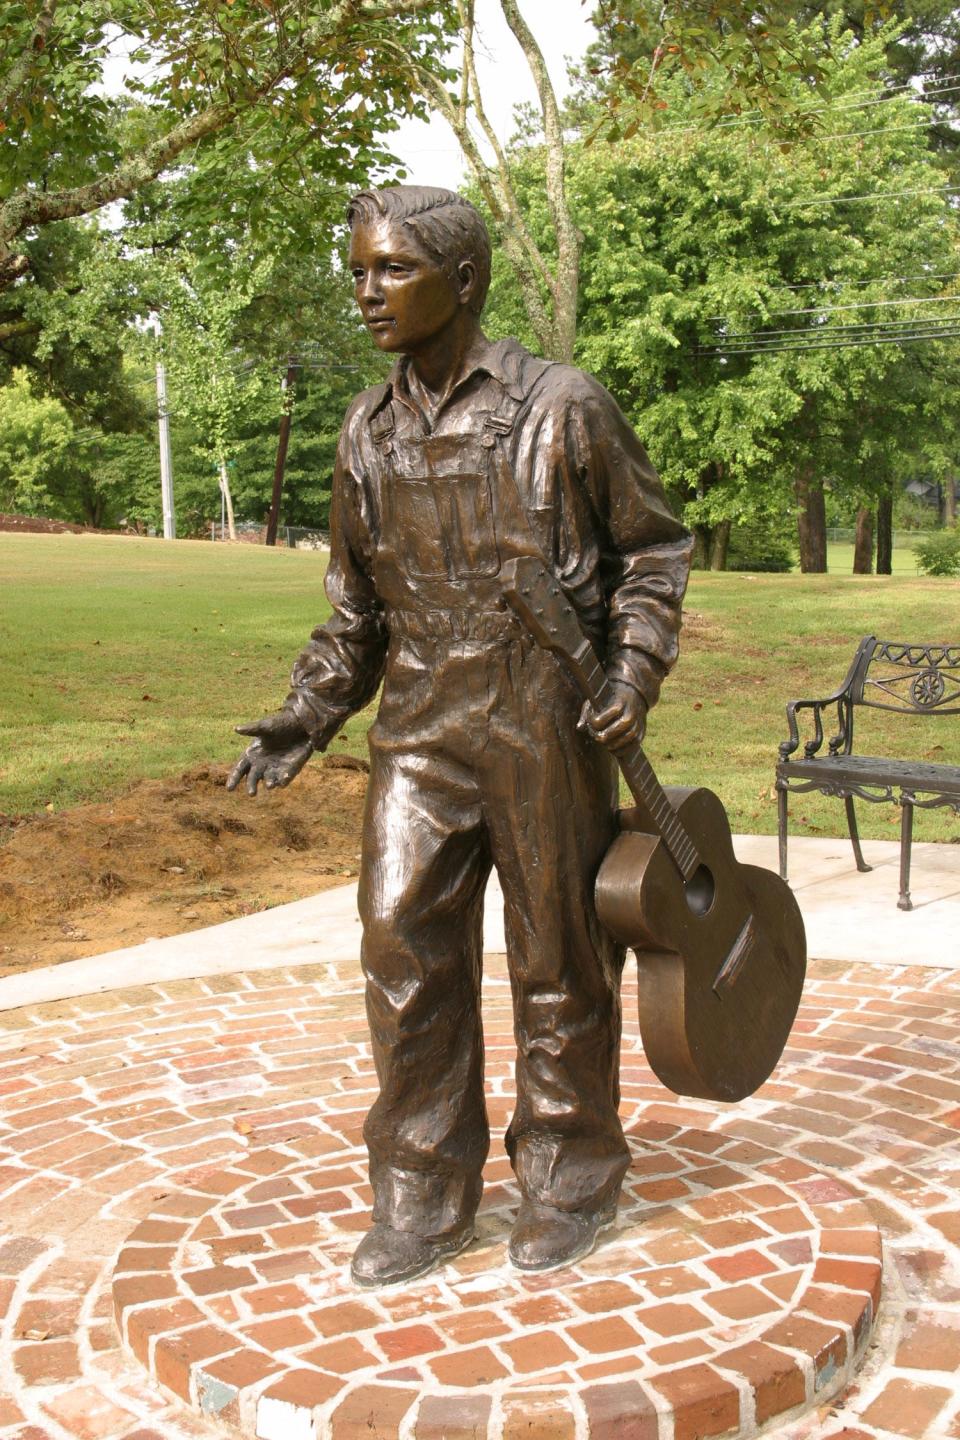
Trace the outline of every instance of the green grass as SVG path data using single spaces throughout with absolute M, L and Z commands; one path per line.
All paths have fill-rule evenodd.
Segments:
M 321 559 L 316 553 L 109 537 L 0 535 L 0 684 L 0 811 L 24 812 L 113 795 L 134 779 L 172 775 L 198 763 L 229 760 L 240 752 L 232 725 L 273 709 L 283 700 L 289 667 L 312 627 L 326 616 Z M 687 598 L 688 623 L 680 661 L 650 721 L 649 752 L 664 783 L 704 783 L 721 794 L 736 830 L 774 831 L 775 805 L 770 792 L 777 745 L 785 734 L 784 703 L 791 697 L 826 693 L 841 681 L 858 637 L 870 632 L 908 639 L 960 639 L 960 581 L 917 578 L 910 568 L 887 578 L 849 576 L 849 547 L 838 547 L 836 572 L 825 576 L 695 574 Z M 878 751 L 960 762 L 960 730 L 956 718 L 936 722 L 871 714 L 861 733 L 866 746 L 874 735 Z M 795 823 L 810 833 L 842 833 L 842 805 L 806 795 L 791 804 Z M 865 835 L 894 838 L 898 813 L 893 806 L 860 806 Z M 960 820 L 941 810 L 918 817 L 917 838 L 960 838 Z M 345 749 L 364 754 L 368 714 L 350 722 Z

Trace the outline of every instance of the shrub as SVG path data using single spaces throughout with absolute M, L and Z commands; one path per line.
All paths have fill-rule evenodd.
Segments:
M 913 548 L 919 568 L 924 574 L 931 576 L 960 576 L 960 530 L 934 532 L 915 544 Z

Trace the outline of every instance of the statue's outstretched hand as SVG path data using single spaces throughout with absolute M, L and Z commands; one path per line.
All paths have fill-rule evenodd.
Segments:
M 613 698 L 610 704 L 601 711 L 597 711 L 588 703 L 584 705 L 579 723 L 599 742 L 615 753 L 643 739 L 646 725 L 647 703 L 635 688 L 613 680 L 611 687 Z
M 233 791 L 246 775 L 246 787 L 250 795 L 255 795 L 260 781 L 268 789 L 286 786 L 292 781 L 306 763 L 313 751 L 310 740 L 300 723 L 290 711 L 282 710 L 250 724 L 235 727 L 237 734 L 255 737 L 228 776 L 225 788 Z

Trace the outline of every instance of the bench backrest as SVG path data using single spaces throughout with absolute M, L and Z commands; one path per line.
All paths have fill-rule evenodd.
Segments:
M 847 680 L 849 697 L 852 703 L 888 710 L 918 714 L 960 714 L 960 644 L 938 643 L 908 643 L 867 636 L 861 641 Z

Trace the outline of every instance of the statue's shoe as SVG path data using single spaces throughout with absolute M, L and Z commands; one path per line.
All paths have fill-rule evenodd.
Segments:
M 383 1223 L 374 1223 L 358 1245 L 351 1263 L 351 1277 L 358 1286 L 371 1289 L 406 1282 L 428 1273 L 441 1263 L 461 1252 L 474 1239 L 473 1225 L 453 1236 L 434 1240 L 408 1231 L 399 1231 Z
M 564 1211 L 524 1198 L 513 1227 L 508 1249 L 510 1261 L 518 1270 L 536 1272 L 556 1269 L 582 1258 L 593 1250 L 600 1231 L 614 1223 L 615 1205 L 596 1211 Z

